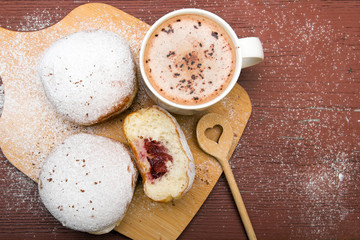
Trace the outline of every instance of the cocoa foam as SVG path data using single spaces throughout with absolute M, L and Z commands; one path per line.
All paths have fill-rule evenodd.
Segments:
M 236 60 L 235 48 L 230 38 L 224 29 L 212 20 L 202 16 L 189 14 L 174 17 L 166 21 L 155 30 L 149 40 L 145 50 L 144 59 L 145 71 L 150 83 L 160 95 L 173 102 L 184 105 L 188 105 L 201 104 L 209 101 L 220 95 L 225 90 L 232 78 L 235 67 L 235 58 Z

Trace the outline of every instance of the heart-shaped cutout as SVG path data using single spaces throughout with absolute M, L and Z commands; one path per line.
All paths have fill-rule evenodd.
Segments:
M 219 143 L 219 140 L 223 132 L 223 127 L 220 125 L 219 124 L 215 125 L 215 126 L 211 128 L 207 128 L 205 131 L 205 136 L 211 140 L 217 143 Z

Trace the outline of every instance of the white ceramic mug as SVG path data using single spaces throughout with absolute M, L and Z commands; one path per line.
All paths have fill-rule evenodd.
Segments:
M 253 37 L 243 38 L 239 39 L 233 29 L 220 17 L 210 12 L 204 10 L 191 8 L 189 9 L 183 9 L 174 11 L 167 14 L 162 17 L 154 23 L 145 36 L 142 43 L 140 53 L 140 69 L 147 93 L 155 103 L 173 113 L 185 115 L 190 115 L 204 110 L 215 104 L 221 100 L 232 90 L 238 79 L 242 68 L 249 67 L 259 63 L 263 60 L 264 56 L 262 45 L 259 38 Z M 209 101 L 201 104 L 189 105 L 184 105 L 172 102 L 159 94 L 151 84 L 148 79 L 145 71 L 144 62 L 144 54 L 147 43 L 153 32 L 164 22 L 173 17 L 187 14 L 191 14 L 203 16 L 217 22 L 229 35 L 236 49 L 236 63 L 233 76 L 227 87 L 220 95 Z

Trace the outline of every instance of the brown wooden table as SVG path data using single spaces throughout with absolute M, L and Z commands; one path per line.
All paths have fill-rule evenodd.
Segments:
M 234 29 L 239 37 L 258 36 L 262 40 L 265 54 L 265 61 L 256 67 L 243 70 L 239 82 L 251 97 L 253 112 L 246 129 L 231 160 L 231 164 L 258 239 L 360 239 L 360 46 L 360 1 L 273 1 L 199 0 L 177 1 L 144 0 L 140 1 L 100 1 L 118 8 L 150 24 L 169 11 L 187 7 L 201 8 L 214 12 L 226 20 Z M 51 215 L 40 202 L 36 184 L 12 166 L 0 152 L 0 239 L 127 239 L 116 231 L 102 236 L 96 236 L 70 230 L 63 227 Z M 180 239 L 247 239 L 226 181 L 222 176 L 207 200 L 184 232 L 180 235 Z M 24 31 L 37 30 L 55 24 L 74 8 L 90 1 L 0 1 L 0 26 L 11 30 Z

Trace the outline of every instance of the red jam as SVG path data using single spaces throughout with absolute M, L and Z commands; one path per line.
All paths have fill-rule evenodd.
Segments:
M 150 138 L 146 138 L 145 140 L 144 138 L 144 147 L 146 151 L 146 157 L 150 165 L 150 174 L 153 180 L 159 178 L 165 174 L 168 170 L 165 164 L 169 161 L 173 162 L 173 158 L 172 156 L 168 154 L 168 150 L 167 149 L 161 142 L 154 140 Z

